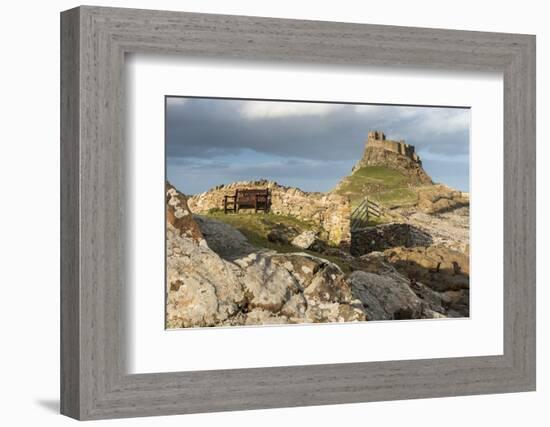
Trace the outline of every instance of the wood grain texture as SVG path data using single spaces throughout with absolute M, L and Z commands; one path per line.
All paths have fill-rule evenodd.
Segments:
M 62 166 L 61 181 L 61 204 L 60 209 L 61 247 L 61 293 L 60 297 L 61 321 L 60 353 L 61 357 L 60 383 L 61 389 L 61 412 L 73 417 L 78 417 L 80 413 L 80 388 L 79 375 L 80 371 L 79 342 L 80 307 L 79 270 L 79 160 L 79 77 L 79 10 L 72 10 L 65 13 L 61 22 L 61 77 L 62 99 L 60 115 L 61 119 L 61 130 L 60 162 Z
M 535 390 L 535 36 L 356 24 L 92 7 L 82 7 L 62 13 L 62 365 L 61 393 L 62 413 L 78 419 L 93 419 L 329 404 Z M 230 370 L 129 375 L 125 371 L 125 293 L 129 275 L 126 253 L 130 237 L 125 227 L 126 187 L 125 100 L 124 57 L 126 53 L 176 54 L 192 57 L 292 62 L 296 66 L 314 63 L 346 68 L 368 65 L 449 69 L 502 71 L 504 76 L 504 169 L 504 355 L 498 356 L 263 368 Z

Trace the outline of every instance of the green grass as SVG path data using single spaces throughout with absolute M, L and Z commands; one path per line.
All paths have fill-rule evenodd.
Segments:
M 408 188 L 397 188 L 380 192 L 371 196 L 372 200 L 385 206 L 389 207 L 410 205 L 414 204 L 417 200 L 417 194 L 412 190 Z
M 409 188 L 408 184 L 409 180 L 406 176 L 395 170 L 381 166 L 367 166 L 359 169 L 347 178 L 337 192 L 339 194 L 349 196 L 354 209 L 365 197 L 369 197 L 374 201 L 388 207 L 407 205 L 415 203 L 417 198 L 415 191 Z
M 289 244 L 278 243 L 269 241 L 267 236 L 271 230 L 278 226 L 290 227 L 294 228 L 300 233 L 304 231 L 311 230 L 317 231 L 322 238 L 325 231 L 318 225 L 289 216 L 273 214 L 274 213 L 232 213 L 224 214 L 222 210 L 212 209 L 204 216 L 207 216 L 229 224 L 243 233 L 250 243 L 256 247 L 274 250 L 280 253 L 305 252 L 311 255 L 328 260 L 336 264 L 346 273 L 350 272 L 350 266 L 345 263 L 342 259 L 334 256 L 329 256 L 312 251 L 299 249 Z
M 232 213 L 224 214 L 222 210 L 210 210 L 207 214 L 207 216 L 220 220 L 242 231 L 243 230 L 253 232 L 261 236 L 266 237 L 269 232 L 279 223 L 283 226 L 296 228 L 300 232 L 308 230 L 314 230 L 322 234 L 322 228 L 313 223 L 290 216 L 281 215 L 270 213 Z

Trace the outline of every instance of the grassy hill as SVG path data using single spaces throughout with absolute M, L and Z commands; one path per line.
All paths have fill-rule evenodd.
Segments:
M 382 166 L 365 166 L 358 169 L 348 176 L 344 178 L 335 190 L 336 194 L 344 195 L 349 197 L 354 208 L 367 196 L 373 200 L 387 207 L 402 206 L 412 204 L 417 201 L 417 195 L 415 191 L 410 188 L 409 178 L 396 170 Z

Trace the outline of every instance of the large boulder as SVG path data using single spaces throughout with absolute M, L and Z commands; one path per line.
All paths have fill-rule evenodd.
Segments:
M 257 308 L 269 311 L 273 313 L 279 312 L 285 303 L 290 299 L 291 295 L 300 290 L 298 283 L 294 277 L 285 269 L 272 262 L 271 257 L 262 254 L 252 253 L 244 258 L 235 260 L 235 263 L 242 268 L 241 277 L 244 288 L 248 298 L 248 304 L 250 308 Z
M 331 302 L 350 303 L 353 297 L 350 287 L 345 280 L 345 277 L 339 267 L 331 263 L 326 263 L 313 278 L 306 288 L 304 294 L 309 301 L 324 302 Z
M 385 251 L 385 258 L 395 269 L 414 283 L 420 283 L 431 290 L 436 292 L 446 313 L 450 317 L 469 317 L 469 255 L 443 246 L 432 246 L 427 248 L 395 248 Z
M 191 239 L 196 242 L 202 242 L 204 239 L 199 227 L 192 215 L 187 203 L 187 198 L 181 193 L 176 190 L 173 186 L 166 182 L 166 218 L 167 224 L 171 225 L 181 234 Z
M 426 186 L 417 190 L 418 198 L 417 208 L 424 213 L 433 214 L 448 212 L 458 208 L 469 206 L 469 194 L 467 193 L 455 190 L 445 185 L 437 184 L 438 185 Z
M 276 264 L 284 268 L 292 274 L 302 288 L 304 288 L 308 286 L 319 271 L 327 262 L 323 259 L 312 256 L 305 253 L 290 253 L 288 254 L 277 254 L 272 256 L 272 261 Z
M 286 309 L 292 310 L 291 321 L 302 321 L 314 323 L 325 322 L 342 322 L 367 320 L 366 314 L 360 301 L 354 298 L 350 286 L 345 279 L 345 275 L 338 266 L 326 260 L 303 253 L 295 253 L 293 254 L 278 254 L 273 257 L 274 262 L 286 269 L 293 275 L 302 289 L 300 293 L 301 297 L 290 303 Z
M 317 233 L 312 230 L 306 230 L 297 236 L 291 241 L 292 245 L 297 247 L 301 249 L 308 249 L 313 246 L 317 238 Z
M 401 220 L 405 217 L 407 222 L 416 227 L 423 230 L 430 235 L 433 241 L 432 246 L 444 246 L 454 250 L 468 254 L 469 252 L 470 230 L 470 223 L 469 206 L 458 207 L 446 212 L 439 212 L 435 214 L 424 213 L 416 208 L 412 209 L 410 208 L 401 210 Z
M 395 276 L 374 274 L 362 271 L 355 271 L 350 276 L 348 280 L 353 290 L 354 294 L 362 303 L 370 320 L 416 319 L 422 318 L 425 304 L 411 289 L 405 281 L 397 279 Z
M 279 244 L 283 245 L 287 245 L 301 232 L 294 227 L 279 223 L 267 220 L 261 221 L 269 228 L 269 232 L 268 232 L 266 237 L 270 242 Z
M 250 244 L 246 237 L 240 231 L 229 225 L 221 221 L 204 216 L 194 215 L 194 218 L 197 223 L 202 234 L 207 243 L 209 248 L 225 259 L 232 260 L 239 258 L 259 250 L 259 249 Z
M 167 228 L 167 276 L 166 280 L 167 290 L 167 326 L 173 327 L 213 326 L 228 319 L 239 311 L 240 307 L 245 301 L 245 293 L 241 282 L 239 269 L 233 264 L 221 258 L 204 243 L 199 244 L 183 232 L 168 223 Z
M 469 289 L 469 256 L 461 252 L 442 246 L 424 247 L 406 248 L 402 247 L 390 249 L 384 252 L 385 258 L 399 271 L 408 278 L 422 283 L 439 292 L 462 290 Z
M 223 321 L 237 312 L 245 297 L 235 267 L 221 258 L 209 248 L 199 227 L 188 208 L 186 197 L 168 183 L 166 189 L 166 257 L 167 275 L 166 279 L 167 293 L 167 327 L 211 326 Z

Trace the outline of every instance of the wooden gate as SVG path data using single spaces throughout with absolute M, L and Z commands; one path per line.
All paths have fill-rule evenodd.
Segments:
M 351 215 L 351 231 L 354 232 L 366 228 L 368 225 L 369 217 L 372 216 L 376 217 L 380 217 L 381 213 L 380 206 L 374 202 L 371 201 L 366 197 L 356 208 Z

